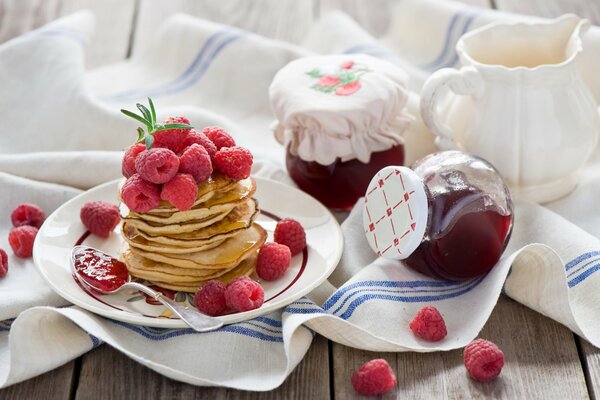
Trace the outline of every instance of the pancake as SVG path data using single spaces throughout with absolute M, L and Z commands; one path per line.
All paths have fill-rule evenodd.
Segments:
M 141 214 L 130 212 L 126 219 L 138 219 L 147 222 L 152 222 L 159 225 L 171 225 L 191 221 L 201 221 L 223 213 L 228 213 L 244 200 L 238 198 L 238 202 L 234 202 L 221 204 L 217 204 L 207 207 L 176 212 L 168 216 L 157 216 L 145 213 Z
M 243 275 L 248 276 L 254 274 L 256 263 L 256 256 L 252 256 L 244 260 L 235 268 L 221 276 L 213 279 L 217 279 L 226 284 Z M 154 284 L 161 287 L 172 290 L 194 293 L 206 282 L 211 279 L 208 279 L 203 281 L 199 281 L 192 283 L 188 282 L 184 283 L 176 283 L 160 281 L 150 281 Z
M 177 234 L 195 231 L 209 226 L 224 219 L 228 215 L 228 211 L 218 214 L 201 220 L 189 221 L 185 223 L 165 225 L 153 222 L 149 222 L 134 218 L 124 218 L 125 222 L 139 230 L 150 234 L 161 235 L 166 235 Z
M 238 234 L 226 240 L 219 246 L 209 250 L 185 254 L 165 254 L 145 251 L 134 247 L 129 248 L 131 252 L 154 261 L 169 264 L 176 267 L 196 269 L 223 269 L 236 265 L 250 254 L 256 251 L 265 241 L 267 237 L 267 232 L 259 225 L 255 223 L 248 228 L 242 231 Z
M 256 201 L 252 198 L 246 200 L 235 208 L 222 220 L 214 224 L 192 232 L 187 232 L 179 234 L 163 235 L 151 234 L 135 228 L 124 222 L 123 229 L 124 235 L 132 237 L 135 233 L 153 244 L 165 247 L 165 245 L 186 248 L 191 248 L 200 247 L 232 236 L 241 229 L 246 229 L 253 223 L 259 212 Z
M 214 238 L 208 240 L 204 243 L 199 245 L 184 247 L 163 244 L 150 241 L 140 235 L 136 229 L 128 225 L 124 224 L 122 232 L 123 232 L 123 237 L 130 246 L 151 252 L 157 252 L 165 254 L 184 254 L 192 252 L 203 251 L 208 250 L 220 245 L 228 236 Z M 232 236 L 236 233 L 231 233 L 230 236 Z

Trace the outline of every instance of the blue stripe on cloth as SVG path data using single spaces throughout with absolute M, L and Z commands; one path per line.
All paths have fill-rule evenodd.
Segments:
M 454 36 L 454 31 L 458 20 L 464 16 L 464 10 L 460 10 L 460 11 L 453 15 L 447 28 L 444 43 L 441 51 L 437 57 L 433 61 L 419 66 L 424 69 L 437 69 L 437 66 L 441 64 L 447 57 L 448 51 L 452 51 L 451 46 L 454 46 L 457 40 L 457 38 L 451 42 L 451 40 Z
M 359 289 L 350 293 L 332 313 L 337 314 L 345 305 L 352 297 L 362 293 L 370 292 L 371 293 L 376 292 L 380 293 L 409 294 L 409 295 L 422 293 L 441 294 L 452 291 L 459 290 L 472 284 L 475 280 L 469 280 L 460 285 L 454 287 L 443 289 L 421 289 L 419 290 L 402 288 L 390 289 L 385 289 L 372 287 Z
M 570 277 L 576 274 L 590 265 L 600 260 L 599 258 L 593 258 L 592 256 L 593 259 L 589 261 L 568 273 L 566 277 Z
M 343 296 L 349 291 L 356 288 L 365 287 L 405 288 L 438 287 L 442 288 L 447 287 L 454 287 L 463 285 L 465 281 L 359 281 L 344 287 L 335 292 L 323 305 L 323 309 L 329 309 Z
M 472 290 L 482 282 L 485 277 L 484 275 L 473 282 L 473 284 L 461 290 L 442 295 L 434 296 L 430 295 L 426 296 L 411 297 L 405 296 L 397 296 L 381 294 L 372 294 L 370 293 L 362 294 L 356 299 L 349 304 L 348 308 L 345 312 L 338 316 L 343 319 L 347 319 L 351 317 L 355 310 L 364 303 L 371 300 L 385 300 L 405 303 L 426 302 L 431 302 L 444 300 L 460 296 Z
M 262 322 L 272 326 L 281 328 L 282 326 L 282 322 L 279 320 L 272 319 L 267 317 L 257 317 L 251 320 L 252 321 Z
M 95 336 L 88 333 L 88 335 L 92 343 L 92 345 L 94 349 L 98 347 L 102 344 L 102 341 L 98 338 Z
M 325 311 L 321 308 L 317 306 L 314 308 L 309 308 L 289 307 L 289 306 L 284 309 L 285 314 L 286 313 L 297 314 L 310 314 L 321 313 L 325 313 Z
M 600 264 L 596 264 L 582 273 L 576 277 L 568 281 L 568 288 L 572 288 L 585 280 L 590 276 L 599 270 L 600 270 Z
M 200 80 L 211 64 L 225 47 L 245 35 L 244 31 L 232 30 L 230 27 L 212 34 L 203 45 L 199 52 L 190 65 L 180 76 L 169 82 L 153 87 L 130 90 L 125 92 L 104 97 L 104 100 L 114 100 L 139 99 L 156 96 L 171 94 L 178 91 L 184 90 Z
M 592 257 L 599 255 L 600 255 L 600 251 L 592 251 L 590 252 L 584 253 L 566 264 L 565 266 L 565 270 L 567 271 L 579 264 L 581 262 L 587 260 Z
M 250 321 L 244 321 L 237 324 L 244 324 L 259 328 L 264 330 L 268 333 L 272 333 L 280 335 L 282 333 L 282 329 L 280 328 L 271 328 L 258 324 L 260 323 L 252 322 L 252 320 L 248 320 Z
M 468 31 L 471 25 L 475 19 L 480 13 L 479 12 L 476 12 L 469 14 L 464 25 L 460 35 L 459 38 Z M 455 67 L 458 63 L 458 55 L 455 50 L 455 47 L 452 52 L 453 57 L 450 61 L 436 68 L 451 67 Z
M 181 336 L 198 334 L 200 335 L 205 333 L 197 332 L 190 328 L 184 329 L 169 329 L 144 327 L 133 325 L 119 321 L 107 319 L 111 322 L 130 330 L 148 339 L 155 341 L 161 341 Z M 214 332 L 234 333 L 250 337 L 264 341 L 277 342 L 283 342 L 283 339 L 282 335 L 275 336 L 254 330 L 250 328 L 240 326 L 238 323 L 233 325 L 227 325 Z

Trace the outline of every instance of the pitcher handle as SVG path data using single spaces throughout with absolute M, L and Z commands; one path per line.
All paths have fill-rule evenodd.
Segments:
M 448 68 L 441 69 L 432 74 L 425 83 L 422 90 L 420 105 L 421 115 L 426 126 L 437 136 L 436 141 L 438 147 L 445 150 L 450 149 L 455 149 L 459 147 L 454 138 L 454 134 L 448 125 L 442 122 L 437 111 L 437 107 L 440 96 L 444 94 L 448 88 L 458 95 L 471 95 L 475 97 L 482 96 L 484 89 L 484 83 L 482 78 L 478 71 L 473 67 L 464 67 L 459 70 Z

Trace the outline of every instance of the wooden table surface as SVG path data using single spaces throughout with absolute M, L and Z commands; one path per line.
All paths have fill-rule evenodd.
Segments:
M 506 364 L 499 379 L 489 384 L 478 384 L 467 378 L 462 361 L 462 350 L 429 354 L 409 353 L 373 353 L 341 346 L 317 335 L 305 358 L 280 388 L 266 393 L 244 392 L 224 389 L 196 387 L 168 379 L 133 361 L 107 345 L 103 345 L 53 371 L 0 391 L 0 399 L 24 399 L 43 398 L 47 400 L 80 399 L 235 399 L 344 399 L 357 397 L 348 381 L 352 371 L 368 360 L 381 357 L 388 360 L 397 373 L 399 384 L 397 399 L 427 399 L 442 398 L 573 399 L 596 398 L 600 391 L 600 351 L 559 324 L 509 299 L 502 296 L 480 336 L 496 342 L 505 352 Z M 351 15 L 375 36 L 385 33 L 389 24 L 389 10 L 397 0 L 69 0 L 0 0 L 0 42 L 38 27 L 49 21 L 83 8 L 91 9 L 97 17 L 96 33 L 88 49 L 86 62 L 88 68 L 116 62 L 129 56 L 163 19 L 176 12 L 183 12 L 218 22 L 237 26 L 270 37 L 299 43 L 315 19 L 324 11 L 337 8 Z M 554 17 L 566 12 L 574 12 L 600 25 L 600 0 L 462 0 L 471 4 L 527 14 Z

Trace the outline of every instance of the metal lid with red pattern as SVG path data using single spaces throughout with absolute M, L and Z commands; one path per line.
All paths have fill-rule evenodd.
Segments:
M 363 219 L 366 237 L 371 248 L 380 256 L 385 258 L 401 260 L 410 256 L 420 244 L 424 236 L 428 217 L 428 200 L 422 180 L 414 171 L 405 167 L 390 166 L 381 170 L 372 178 L 366 193 L 363 214 Z

